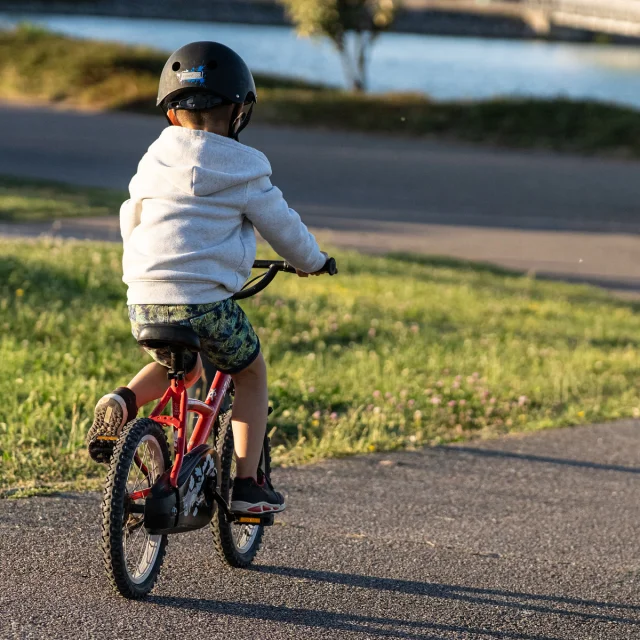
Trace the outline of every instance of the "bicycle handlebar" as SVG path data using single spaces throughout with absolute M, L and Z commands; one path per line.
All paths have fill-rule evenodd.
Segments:
M 275 278 L 278 272 L 296 273 L 296 269 L 285 261 L 263 260 L 256 260 L 252 267 L 256 269 L 267 269 L 265 275 L 254 285 L 238 292 L 232 296 L 234 300 L 241 300 L 251 297 L 264 290 Z M 325 273 L 332 276 L 338 273 L 337 265 L 334 258 L 328 258 L 324 266 L 318 273 Z
M 285 261 L 263 260 L 256 260 L 253 265 L 253 268 L 258 269 L 268 269 L 273 266 L 279 271 L 290 273 L 296 273 L 296 268 Z M 324 266 L 318 273 L 326 273 L 329 275 L 336 275 L 338 272 L 336 262 L 334 258 L 328 258 Z

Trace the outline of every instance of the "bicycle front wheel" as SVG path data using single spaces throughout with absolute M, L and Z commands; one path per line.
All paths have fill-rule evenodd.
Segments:
M 140 599 L 149 594 L 156 582 L 166 551 L 167 535 L 149 535 L 144 527 L 144 499 L 131 499 L 132 494 L 152 487 L 158 479 L 170 466 L 170 454 L 165 434 L 160 425 L 150 419 L 138 419 L 128 424 L 123 431 L 113 453 L 103 495 L 102 510 L 102 546 L 104 562 L 107 575 L 116 592 L 129 599 Z

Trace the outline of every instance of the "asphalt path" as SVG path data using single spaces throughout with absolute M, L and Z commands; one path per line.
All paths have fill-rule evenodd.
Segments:
M 275 472 L 275 483 L 287 492 L 290 508 L 271 531 L 254 571 L 230 571 L 215 559 L 207 530 L 173 538 L 159 584 L 148 602 L 130 603 L 113 596 L 105 580 L 97 547 L 99 495 L 87 494 L 0 502 L 0 638 L 360 638 L 564 640 L 640 638 L 640 515 L 640 452 L 637 421 L 410 452 L 367 456 Z M 640 193 L 636 163 L 484 150 L 400 139 L 255 127 L 245 139 L 271 156 L 277 182 L 308 222 L 338 243 L 373 250 L 406 249 L 481 259 L 565 277 L 640 289 L 637 200 Z M 160 119 L 122 114 L 94 115 L 1 107 L 0 112 L 0 172 L 74 182 L 124 188 L 140 155 L 162 127 Z M 92 221 L 2 228 L 0 232 L 34 235 L 43 231 L 82 237 L 118 237 L 112 221 Z
M 327 131 L 251 126 L 242 140 L 266 152 L 274 167 L 274 180 L 310 226 L 322 232 L 333 243 L 372 251 L 407 250 L 492 262 L 523 271 L 604 285 L 613 288 L 640 291 L 640 180 L 640 163 L 620 160 L 572 157 L 545 153 L 491 150 L 393 137 Z M 0 173 L 51 179 L 80 184 L 125 188 L 142 154 L 164 126 L 163 118 L 120 113 L 90 114 L 0 105 Z M 62 222 L 66 235 L 81 237 L 113 236 L 114 220 L 90 224 L 89 236 L 85 222 Z M 20 233 L 39 233 L 43 228 L 31 225 Z M 19 229 L 2 226 L 1 233 L 16 233 Z
M 637 422 L 626 422 L 408 452 L 372 455 L 276 471 L 274 480 L 288 495 L 289 508 L 270 531 L 253 571 L 227 570 L 214 556 L 208 529 L 170 539 L 167 558 L 156 589 L 146 602 L 130 603 L 113 594 L 103 574 L 98 541 L 99 496 L 94 493 L 0 502 L 0 638 L 356 638 L 560 640 L 640 638 L 640 452 Z

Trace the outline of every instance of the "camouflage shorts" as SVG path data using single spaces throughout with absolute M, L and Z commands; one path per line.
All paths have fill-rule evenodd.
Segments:
M 159 323 L 176 324 L 191 327 L 200 338 L 203 354 L 222 372 L 231 374 L 239 372 L 247 367 L 256 359 L 260 352 L 260 342 L 245 313 L 232 298 L 215 303 L 194 305 L 129 305 L 129 313 L 133 336 L 137 339 L 141 325 Z M 170 354 L 168 349 L 145 349 L 155 360 L 166 367 L 170 367 Z M 195 357 L 192 366 L 187 368 L 194 368 Z

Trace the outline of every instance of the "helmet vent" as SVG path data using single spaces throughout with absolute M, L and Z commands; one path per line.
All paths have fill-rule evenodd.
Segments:
M 218 65 L 217 61 L 213 60 L 212 60 L 208 62 L 207 61 L 206 68 L 209 70 L 213 70 L 217 69 Z
M 177 62 L 174 62 L 172 66 L 172 70 L 176 72 L 180 69 L 181 65 L 180 62 L 176 61 Z

